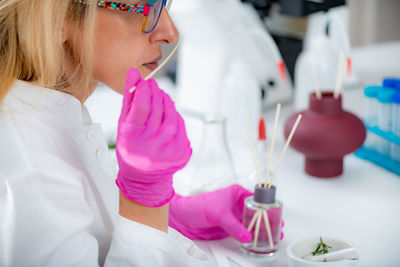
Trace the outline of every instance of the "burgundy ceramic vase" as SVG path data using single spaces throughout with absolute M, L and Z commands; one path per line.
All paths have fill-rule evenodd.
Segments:
M 308 110 L 302 111 L 291 116 L 286 122 L 284 132 L 285 137 L 287 138 L 294 124 L 298 114 L 303 114 L 303 117 L 292 139 L 291 146 L 305 155 L 305 170 L 307 174 L 314 176 L 327 178 L 341 175 L 343 171 L 343 159 L 344 155 L 356 151 L 363 143 L 366 136 L 366 129 L 362 121 L 354 115 L 342 109 L 342 101 L 341 96 L 335 99 L 332 92 L 324 92 L 319 100 L 314 93 L 310 94 Z

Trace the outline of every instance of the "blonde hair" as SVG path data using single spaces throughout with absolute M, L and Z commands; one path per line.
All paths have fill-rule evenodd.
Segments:
M 0 104 L 16 79 L 27 81 L 44 87 L 53 88 L 64 92 L 71 93 L 91 87 L 94 81 L 93 74 L 93 57 L 91 46 L 94 34 L 95 14 L 95 5 L 86 5 L 74 3 L 70 0 L 0 0 Z M 64 23 L 68 23 L 73 32 L 67 32 L 72 36 L 64 42 L 63 35 Z M 77 94 L 84 94 L 83 91 Z

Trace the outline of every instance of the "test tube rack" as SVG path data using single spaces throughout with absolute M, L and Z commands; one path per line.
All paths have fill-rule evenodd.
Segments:
M 392 159 L 388 156 L 383 155 L 376 151 L 366 147 L 362 145 L 362 147 L 354 153 L 359 158 L 367 160 L 376 164 L 388 170 L 400 175 L 400 162 Z M 391 132 L 387 132 L 382 130 L 378 127 L 371 127 L 366 124 L 367 131 L 376 135 L 392 143 L 396 144 L 400 146 L 400 137 L 395 135 Z

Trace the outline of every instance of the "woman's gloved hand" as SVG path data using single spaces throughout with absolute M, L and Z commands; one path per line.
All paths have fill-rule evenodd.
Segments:
M 224 238 L 230 235 L 242 243 L 250 242 L 252 237 L 250 232 L 241 223 L 243 212 L 245 198 L 253 194 L 239 185 L 235 184 L 228 187 L 214 191 L 186 197 L 175 195 L 170 203 L 169 222 L 169 226 L 191 239 L 214 240 Z M 281 240 L 283 237 L 283 233 L 281 233 Z
M 187 136 L 183 119 L 176 110 L 173 102 L 169 96 L 160 89 L 154 79 L 142 80 L 139 71 L 131 68 L 128 72 L 124 91 L 122 111 L 118 123 L 118 130 L 116 146 L 116 153 L 119 166 L 119 171 L 116 182 L 118 187 L 125 196 L 130 199 L 147 206 L 156 207 L 166 204 L 174 195 L 172 184 L 172 177 L 174 173 L 185 166 L 193 153 Z M 130 88 L 136 86 L 134 93 L 129 93 Z
M 170 201 L 169 226 L 191 239 L 200 239 L 209 240 L 225 238 L 230 235 L 241 242 L 251 242 L 251 235 L 241 223 L 241 219 L 243 214 L 244 199 L 253 193 L 236 184 L 214 191 L 192 196 L 184 197 L 177 195 Z

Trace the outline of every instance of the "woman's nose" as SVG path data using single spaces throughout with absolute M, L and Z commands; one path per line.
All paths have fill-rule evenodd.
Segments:
M 165 7 L 164 7 L 159 19 L 158 23 L 156 27 L 151 34 L 150 39 L 151 42 L 157 42 L 161 41 L 162 43 L 171 44 L 177 41 L 178 37 L 179 37 L 179 33 L 174 23 L 168 13 Z

